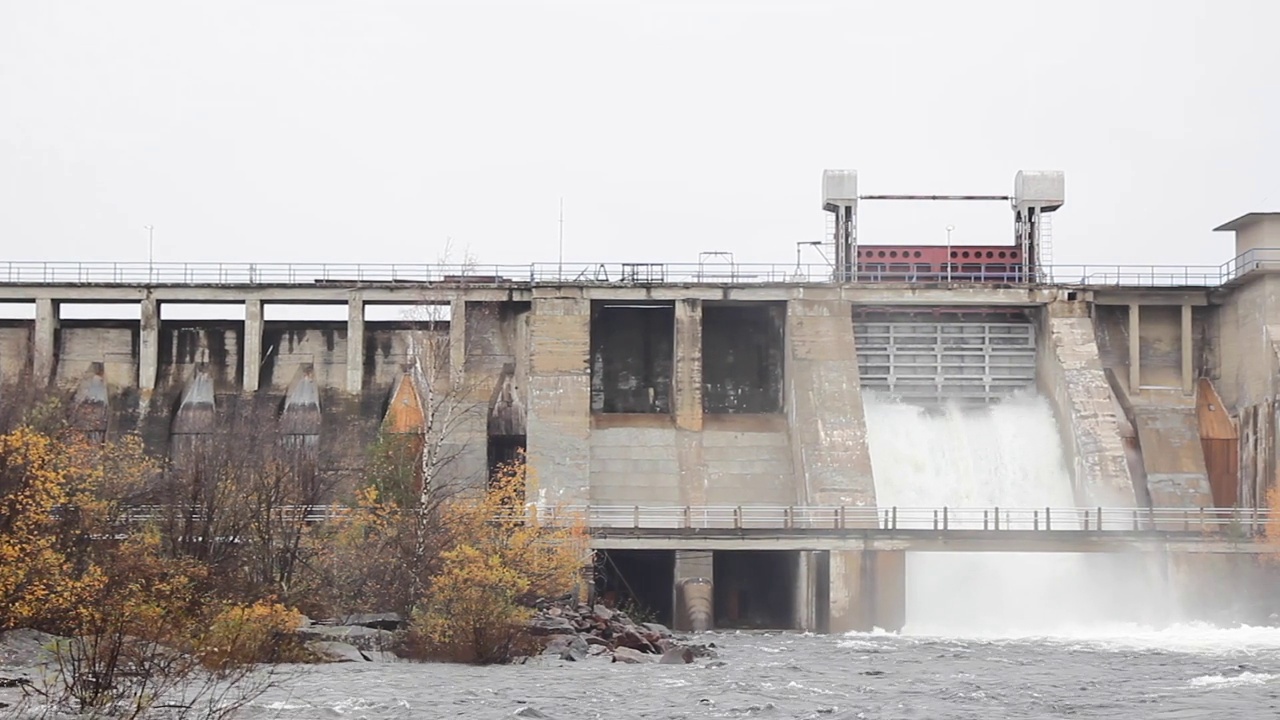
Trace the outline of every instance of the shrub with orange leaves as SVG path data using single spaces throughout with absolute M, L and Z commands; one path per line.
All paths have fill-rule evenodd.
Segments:
M 455 498 L 446 508 L 446 519 L 453 545 L 442 557 L 444 563 L 412 614 L 409 639 L 410 651 L 424 658 L 485 664 L 507 662 L 530 649 L 526 625 L 531 616 L 530 604 L 539 597 L 558 596 L 574 590 L 582 568 L 588 564 L 585 523 L 563 514 L 564 524 L 555 526 L 538 525 L 526 515 L 525 491 L 536 478 L 521 456 L 498 471 L 486 493 Z
M 43 625 L 79 610 L 101 585 L 103 578 L 95 566 L 79 555 L 75 540 L 85 529 L 80 523 L 94 505 L 94 479 L 68 466 L 66 449 L 47 435 L 22 427 L 0 437 L 0 630 L 26 625 Z
M 247 605 L 230 605 L 216 613 L 205 632 L 196 637 L 197 646 L 202 664 L 212 669 L 246 663 L 302 662 L 313 659 L 296 632 L 303 618 L 298 612 L 271 600 L 261 600 Z

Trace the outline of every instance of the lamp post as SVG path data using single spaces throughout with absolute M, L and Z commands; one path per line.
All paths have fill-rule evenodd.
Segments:
M 954 226 L 949 224 L 945 227 L 947 240 L 946 243 L 946 265 L 947 269 L 946 276 L 947 281 L 951 282 L 951 269 L 952 265 L 951 248 L 951 234 L 954 229 Z

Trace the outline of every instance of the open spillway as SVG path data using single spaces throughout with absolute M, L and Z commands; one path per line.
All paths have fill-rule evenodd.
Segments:
M 1074 506 L 1071 482 L 1052 411 L 1046 399 L 1029 394 L 982 406 L 917 407 L 866 396 L 865 401 L 869 441 L 879 507 L 1033 508 Z M 919 634 L 1014 636 L 1067 634 L 1118 622 L 1150 622 L 1160 615 L 1144 571 L 1134 565 L 1137 559 L 1096 554 L 940 553 L 908 553 L 906 633 Z

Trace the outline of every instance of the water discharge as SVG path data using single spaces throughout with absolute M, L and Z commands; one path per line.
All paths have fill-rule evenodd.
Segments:
M 1075 508 L 1071 480 L 1052 410 L 1044 398 L 1026 395 L 988 406 L 924 408 L 866 397 L 867 424 L 878 506 L 904 508 Z M 1071 553 L 937 553 L 910 553 L 907 558 L 906 634 L 986 637 L 1071 636 L 1132 623 L 1148 624 L 1162 619 L 1165 605 L 1156 591 L 1159 576 L 1136 556 L 1090 555 Z M 951 521 L 950 527 L 982 526 L 982 519 Z M 1064 528 L 1071 518 L 1055 518 L 1054 528 Z M 915 519 L 918 527 L 931 527 L 929 520 Z

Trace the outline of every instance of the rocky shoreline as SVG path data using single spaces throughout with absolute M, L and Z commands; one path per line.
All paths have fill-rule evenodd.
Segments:
M 528 631 L 541 655 L 568 661 L 604 659 L 619 663 L 640 664 L 644 663 L 685 664 L 701 659 L 716 660 L 715 643 L 700 644 L 677 635 L 661 624 L 634 621 L 626 613 L 599 605 L 576 604 L 568 600 L 548 601 L 536 602 Z M 304 618 L 296 633 L 319 662 L 404 662 L 396 651 L 402 641 L 406 623 L 396 612 L 354 615 L 317 622 Z M 53 661 L 48 648 L 64 638 L 32 630 L 0 631 L 0 666 L 34 668 Z
M 604 606 L 543 601 L 536 605 L 536 614 L 530 625 L 530 633 L 546 639 L 544 655 L 552 655 L 568 661 L 580 661 L 592 657 L 610 657 L 613 662 L 636 664 L 652 662 L 667 664 L 687 664 L 701 658 L 716 658 L 715 643 L 697 644 L 676 636 L 665 626 L 655 623 L 636 623 L 625 613 Z

